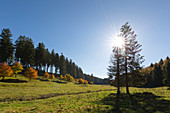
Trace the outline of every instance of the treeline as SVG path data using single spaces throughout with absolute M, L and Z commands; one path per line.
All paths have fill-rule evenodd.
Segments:
M 20 35 L 17 40 L 13 43 L 11 38 L 12 36 L 10 29 L 3 29 L 0 35 L 0 63 L 5 62 L 7 62 L 8 65 L 12 65 L 15 61 L 17 61 L 21 63 L 24 69 L 27 69 L 28 67 L 32 67 L 37 70 L 38 70 L 39 73 L 38 74 L 43 76 L 45 72 L 53 73 L 57 76 L 68 74 L 72 75 L 75 78 L 81 78 L 90 81 L 92 77 L 89 77 L 89 75 L 83 73 L 83 70 L 72 61 L 72 59 L 69 59 L 62 54 L 60 55 L 54 51 L 54 49 L 50 52 L 45 46 L 43 42 L 38 44 L 37 47 L 34 47 L 34 45 L 33 40 L 29 37 L 24 36 Z M 103 84 L 102 79 L 96 77 L 96 79 L 94 76 L 94 83 L 98 83 Z
M 29 67 L 33 67 L 38 70 L 43 71 L 49 72 L 49 67 L 51 73 L 53 73 L 55 68 L 55 74 L 63 74 L 61 75 L 69 74 L 73 75 L 74 78 L 84 78 L 83 72 L 81 68 L 76 65 L 71 59 L 69 61 L 63 54 L 59 55 L 58 53 L 55 53 L 54 49 L 50 52 L 45 46 L 43 43 L 39 43 L 36 48 L 34 48 L 34 44 L 31 38 L 24 36 L 20 35 L 18 39 L 17 39 L 13 45 L 11 37 L 13 37 L 12 36 L 10 29 L 3 29 L 1 34 L 0 37 L 0 62 L 7 62 L 9 65 L 16 61 L 20 62 L 23 66 L 25 68 Z
M 103 79 L 96 77 L 93 76 L 93 74 L 89 75 L 90 74 L 84 74 L 84 79 L 88 81 L 91 81 L 95 84 L 109 84 L 110 82 L 109 78 L 105 78 Z
M 170 86 L 170 60 L 168 56 L 165 60 L 161 59 L 158 63 L 153 64 L 152 62 L 151 65 L 141 70 L 144 77 L 145 75 L 146 77 L 145 82 L 147 83 L 144 85 L 152 87 L 167 85 Z
M 129 82 L 129 86 L 136 86 L 153 87 L 157 87 L 167 85 L 165 86 L 170 86 L 170 59 L 168 56 L 167 58 L 163 60 L 162 58 L 158 63 L 151 63 L 151 65 L 145 68 L 140 69 L 138 75 L 134 77 L 135 76 L 132 76 L 129 72 L 128 74 Z M 124 74 L 120 76 L 120 86 L 126 86 L 125 82 L 126 80 L 126 78 Z M 111 80 L 111 84 L 116 86 L 116 78 L 115 80 Z

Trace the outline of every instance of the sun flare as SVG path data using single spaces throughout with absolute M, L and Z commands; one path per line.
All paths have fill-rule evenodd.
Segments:
M 112 37 L 114 38 L 114 42 L 113 42 L 115 47 L 117 47 L 122 48 L 124 44 L 124 42 L 123 37 L 117 36 Z

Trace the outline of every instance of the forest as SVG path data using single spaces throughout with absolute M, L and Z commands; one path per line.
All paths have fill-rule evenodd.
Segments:
M 100 78 L 94 77 L 92 73 L 91 75 L 83 73 L 83 71 L 77 64 L 71 60 L 73 59 L 69 59 L 62 54 L 64 53 L 58 54 L 60 53 L 55 53 L 55 52 L 54 48 L 51 52 L 45 46 L 43 42 L 39 43 L 36 48 L 35 46 L 34 48 L 34 43 L 32 39 L 29 37 L 24 36 L 20 35 L 17 40 L 13 44 L 12 37 L 13 36 L 12 34 L 10 30 L 11 29 L 6 28 L 8 29 L 3 29 L 1 34 L 0 37 L 0 62 L 7 62 L 8 65 L 11 65 L 16 61 L 20 63 L 22 63 L 21 64 L 25 70 L 29 67 L 33 67 L 34 69 L 38 70 L 38 74 L 39 76 L 43 76 L 45 72 L 48 72 L 55 75 L 56 77 L 60 77 L 60 75 L 70 74 L 71 75 L 76 79 L 80 78 L 90 81 L 88 82 L 93 81 L 95 85 L 96 84 L 106 84 L 108 83 L 108 79 L 106 80 L 104 80 Z M 19 73 L 24 73 L 23 71 Z

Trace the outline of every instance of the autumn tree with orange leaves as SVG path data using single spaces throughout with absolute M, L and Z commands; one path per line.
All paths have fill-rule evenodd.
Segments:
M 44 73 L 44 78 L 48 78 L 47 79 L 49 78 L 49 73 L 47 72 Z
M 54 73 L 53 75 L 52 73 L 49 77 L 49 79 L 53 80 L 55 77 Z
M 26 72 L 24 74 L 25 77 L 29 79 L 29 80 L 38 78 L 38 75 L 36 70 L 31 67 L 29 68 L 27 68 Z
M 13 75 L 13 71 L 9 65 L 6 64 L 8 63 L 1 63 L 0 66 L 0 77 L 3 77 L 3 81 L 5 77 L 9 77 Z

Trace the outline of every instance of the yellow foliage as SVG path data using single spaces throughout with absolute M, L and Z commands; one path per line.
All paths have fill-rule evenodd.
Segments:
M 23 68 L 23 66 L 18 62 L 16 60 L 14 64 L 13 62 L 13 65 L 11 67 L 14 73 L 17 74 L 20 72 L 22 72 Z
M 88 84 L 88 81 L 86 80 L 84 80 L 84 84 Z
M 63 80 L 64 78 L 61 74 L 60 76 L 60 80 Z
M 79 84 L 84 84 L 84 80 L 80 78 L 79 80 Z
M 79 82 L 79 79 L 75 79 L 76 82 Z
M 90 84 L 92 85 L 93 83 L 91 80 Z
M 74 78 L 69 74 L 67 74 L 65 75 L 63 80 L 71 82 L 72 81 L 74 81 Z
M 26 72 L 24 74 L 25 77 L 31 79 L 29 80 L 34 79 L 38 78 L 38 75 L 36 70 L 31 67 L 29 68 L 27 68 Z
M 44 73 L 44 78 L 49 78 L 49 73 L 47 72 Z
M 65 75 L 63 79 L 65 81 L 67 81 L 67 76 Z
M 49 76 L 49 79 L 54 79 L 55 77 L 55 75 L 53 74 Z
M 8 77 L 13 75 L 13 71 L 9 65 L 6 64 L 8 63 L 1 63 L 0 66 L 0 77 L 3 77 L 4 80 L 4 77 Z

